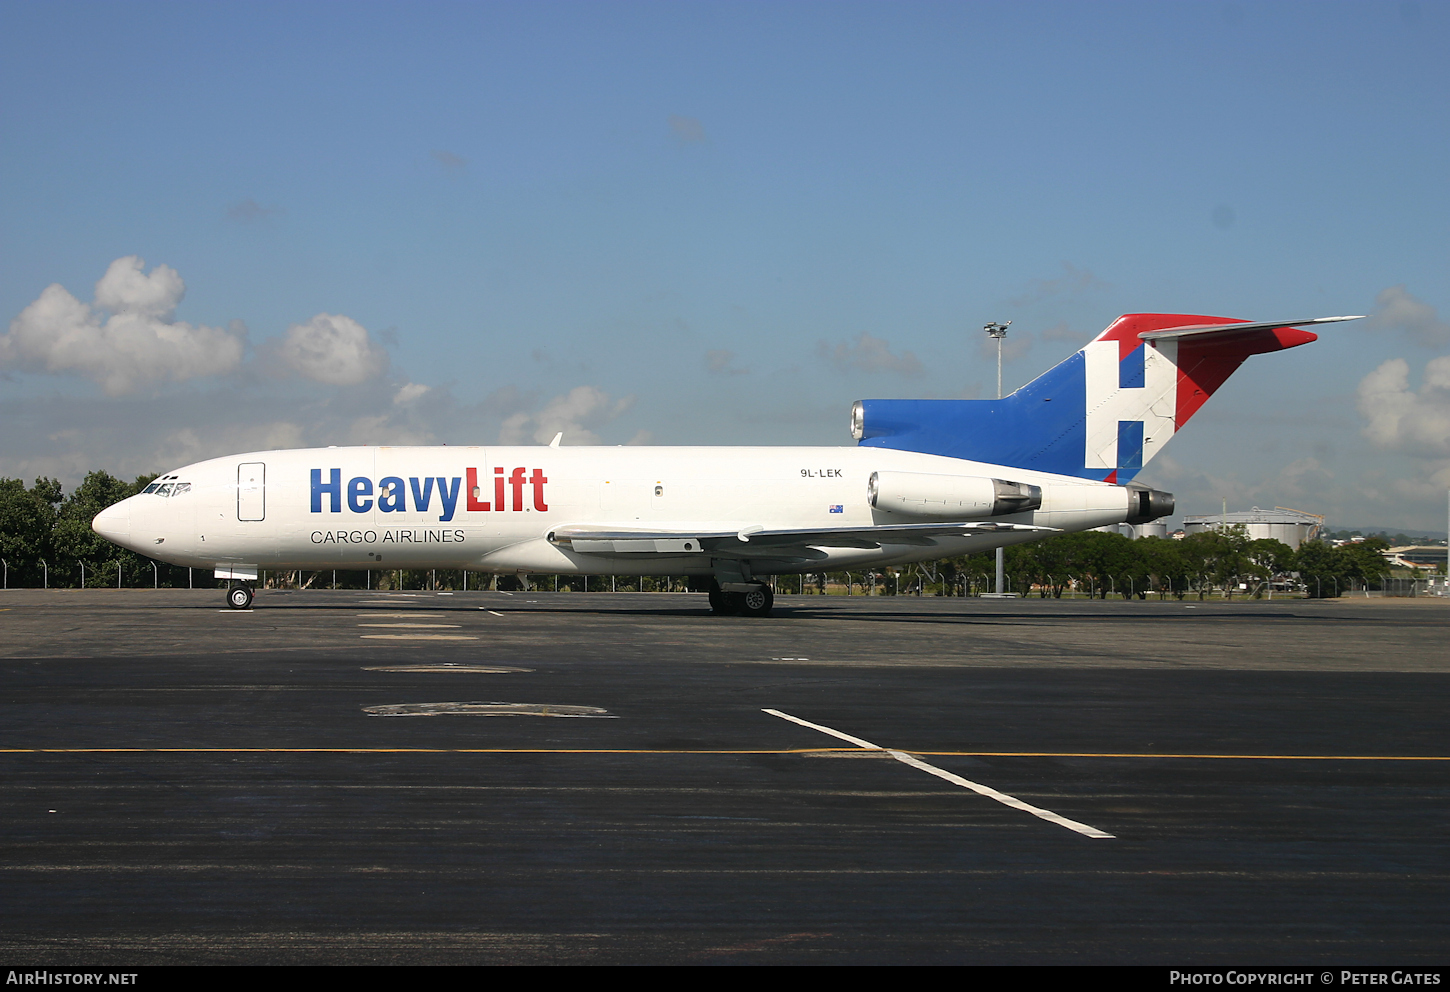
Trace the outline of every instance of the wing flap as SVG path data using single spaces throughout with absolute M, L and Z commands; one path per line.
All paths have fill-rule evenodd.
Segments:
M 816 547 L 874 549 L 886 544 L 932 546 L 936 537 L 956 537 L 1002 531 L 1056 532 L 1057 528 L 989 521 L 771 530 L 753 526 L 734 531 L 707 530 L 675 531 L 572 525 L 557 528 L 548 534 L 549 543 L 585 554 L 667 557 L 696 554 L 735 558 L 774 556 L 792 549 L 805 552 Z

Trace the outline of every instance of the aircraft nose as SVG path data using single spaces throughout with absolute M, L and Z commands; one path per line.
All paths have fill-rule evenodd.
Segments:
M 93 518 L 92 527 L 97 534 L 114 543 L 125 546 L 129 540 L 130 532 L 130 508 L 122 501 L 103 510 Z

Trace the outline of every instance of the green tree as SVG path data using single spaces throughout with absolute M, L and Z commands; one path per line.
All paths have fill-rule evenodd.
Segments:
M 1353 580 L 1357 579 L 1366 583 L 1376 581 L 1389 574 L 1390 568 L 1380 553 L 1388 546 L 1381 538 L 1370 538 L 1363 541 L 1335 547 L 1320 541 L 1303 543 L 1295 557 L 1294 565 L 1306 587 L 1306 593 L 1312 598 L 1337 596 L 1349 589 Z
M 1306 595 L 1310 598 L 1324 598 L 1337 596 L 1344 581 L 1343 569 L 1344 565 L 1343 559 L 1336 548 L 1324 541 L 1303 542 L 1295 555 L 1294 568 L 1299 574 L 1301 581 L 1305 583 Z
M 11 586 L 41 585 L 48 567 L 54 565 L 52 536 L 56 515 L 55 504 L 60 501 L 62 490 L 58 481 L 40 477 L 29 490 L 20 479 L 0 479 L 0 559 L 4 559 L 7 584 Z
M 1162 599 L 1171 594 L 1181 600 L 1187 591 L 1187 579 L 1188 567 L 1185 561 L 1182 541 L 1157 537 L 1150 537 L 1138 542 L 1145 566 L 1151 576 L 1152 584 Z
M 1376 536 L 1362 541 L 1342 546 L 1337 550 L 1342 554 L 1345 565 L 1345 570 L 1349 577 L 1367 583 L 1379 581 L 1390 574 L 1391 568 L 1382 553 L 1390 546 L 1385 540 Z
M 139 492 L 154 479 L 155 475 L 141 476 L 129 484 L 102 471 L 93 471 L 72 491 L 59 508 L 54 530 L 54 550 L 62 573 L 74 584 L 79 581 L 80 563 L 85 562 L 86 586 L 113 586 L 117 584 L 117 567 L 134 581 L 137 573 L 144 568 L 149 572 L 149 560 L 109 542 L 91 530 L 91 521 L 101 510 Z
M 1250 541 L 1245 551 L 1256 575 L 1270 582 L 1274 577 L 1283 575 L 1293 569 L 1295 558 L 1293 549 L 1277 539 L 1266 538 Z
M 1225 598 L 1230 598 L 1241 579 L 1254 574 L 1254 566 L 1248 554 L 1249 539 L 1245 525 L 1239 524 L 1212 532 L 1216 538 L 1211 544 L 1214 554 L 1209 573 L 1213 581 L 1222 587 Z
M 1049 538 L 1036 544 L 1037 551 L 1035 558 L 1037 569 L 1036 580 L 1039 584 L 1041 594 L 1044 598 L 1050 593 L 1053 598 L 1060 598 L 1070 581 L 1070 575 L 1073 571 L 1073 545 L 1069 539 L 1071 535 L 1062 535 Z

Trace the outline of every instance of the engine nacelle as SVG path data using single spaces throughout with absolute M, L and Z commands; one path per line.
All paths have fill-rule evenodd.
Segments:
M 1037 509 L 1042 506 L 1042 490 L 1037 486 L 989 478 L 888 471 L 873 472 L 868 483 L 868 500 L 872 508 L 924 519 L 964 521 Z
M 1172 514 L 1175 508 L 1175 499 L 1173 494 L 1148 488 L 1143 486 L 1131 485 L 1126 487 L 1129 491 L 1128 514 L 1126 522 L 1130 524 L 1142 524 Z

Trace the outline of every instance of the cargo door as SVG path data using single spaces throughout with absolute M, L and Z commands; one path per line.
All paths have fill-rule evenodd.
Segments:
M 265 462 L 239 463 L 237 483 L 237 520 L 242 521 L 261 521 L 265 519 Z

